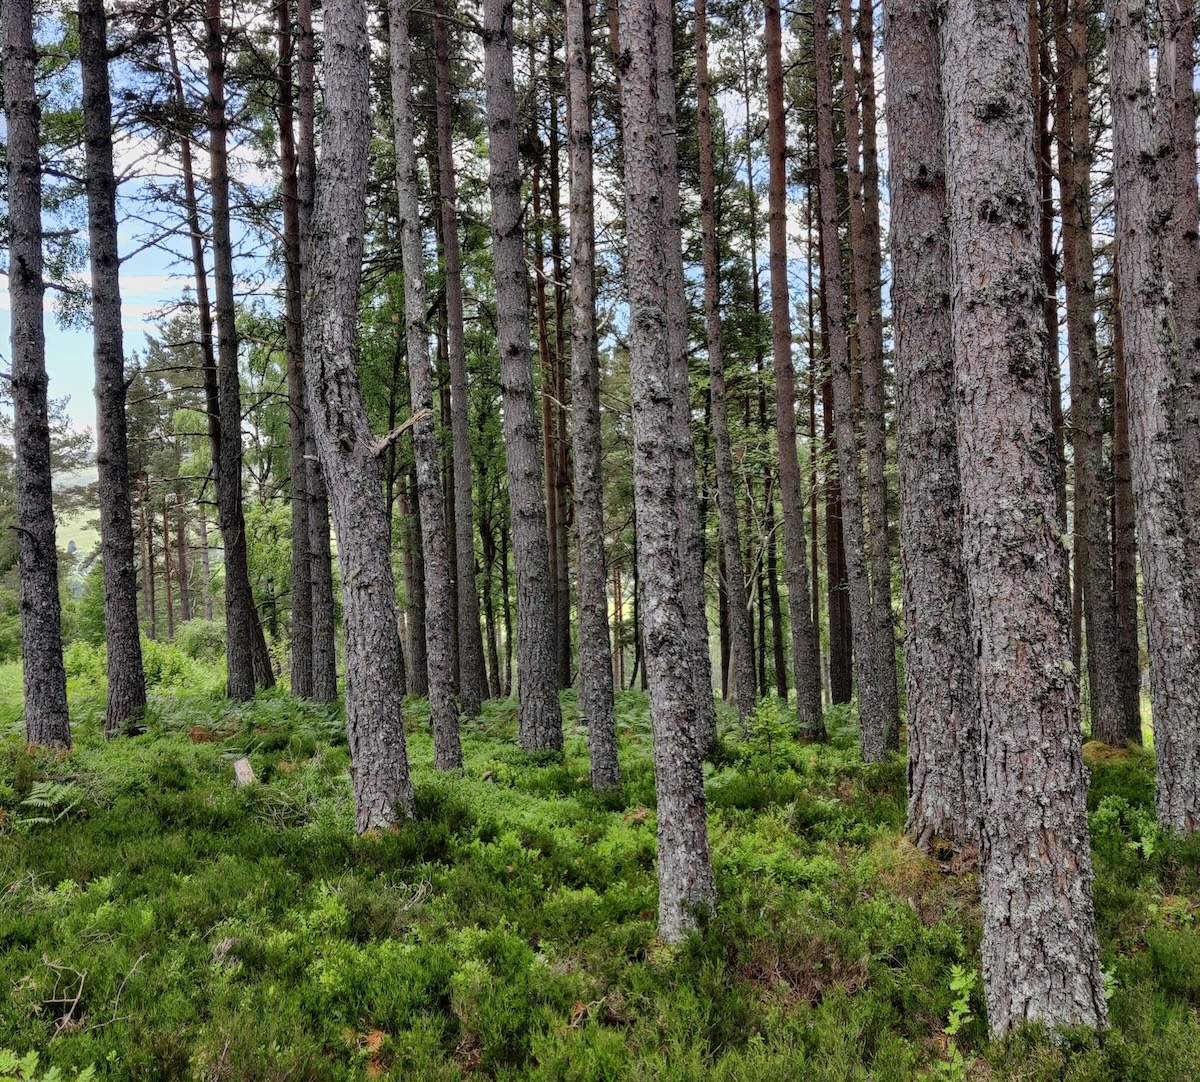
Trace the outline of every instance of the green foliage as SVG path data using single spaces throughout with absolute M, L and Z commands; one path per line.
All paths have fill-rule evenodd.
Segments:
M 194 618 L 180 625 L 176 630 L 174 642 L 176 647 L 187 657 L 193 660 L 211 663 L 223 661 L 226 645 L 225 626 L 223 622 Z
M 37 1052 L 31 1052 L 23 1056 L 19 1056 L 10 1050 L 0 1048 L 0 1082 L 65 1082 L 68 1077 L 57 1067 L 50 1067 L 43 1070 L 39 1067 L 40 1057 Z M 91 1082 L 96 1076 L 94 1067 L 90 1065 L 81 1071 L 68 1076 L 78 1082 Z

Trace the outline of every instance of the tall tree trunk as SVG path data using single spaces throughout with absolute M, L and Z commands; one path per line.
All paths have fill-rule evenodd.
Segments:
M 33 6 L 30 0 L 5 0 L 2 13 L 3 37 L 4 107 L 7 124 L 11 367 L 16 473 L 24 704 L 27 743 L 43 746 L 71 747 L 62 642 L 55 522 L 53 509 L 43 313 L 44 292 L 41 213 L 40 110 L 35 83 L 36 55 L 33 34 Z
M 131 733 L 146 710 L 146 692 L 137 615 L 137 585 L 129 471 L 124 353 L 119 270 L 118 229 L 112 139 L 112 111 L 109 85 L 107 34 L 103 0 L 80 0 L 79 17 L 92 293 L 93 348 L 96 378 L 98 496 L 100 505 L 107 677 L 105 735 Z
M 293 78 L 294 41 L 290 13 L 290 0 L 278 0 L 277 11 L 280 70 L 278 81 L 283 213 L 286 367 L 289 420 L 289 492 L 292 537 L 291 556 L 290 687 L 293 695 L 310 699 L 313 694 L 312 558 L 309 548 L 309 518 L 307 446 L 304 379 L 300 217 Z
M 1069 353 L 1074 469 L 1074 545 L 1086 631 L 1088 685 L 1092 736 L 1108 744 L 1124 745 L 1137 720 L 1127 718 L 1119 688 L 1118 646 L 1108 513 L 1104 479 L 1103 422 L 1101 407 L 1101 378 L 1095 330 L 1095 284 L 1092 237 L 1091 190 L 1091 142 L 1089 97 L 1087 9 L 1085 0 L 1055 0 L 1055 39 L 1059 61 L 1055 121 L 1057 132 L 1062 215 L 1063 274 L 1066 292 L 1066 315 Z
M 312 589 L 313 685 L 312 698 L 317 702 L 333 702 L 337 697 L 337 659 L 329 500 L 314 435 L 309 429 L 306 415 L 307 498 L 309 503 L 308 546 L 311 558 L 310 580 Z M 302 297 L 308 298 L 310 286 L 307 275 L 310 222 L 314 207 L 316 167 L 315 126 L 315 43 L 312 14 L 312 0 L 296 0 L 297 38 L 297 110 L 298 118 L 297 179 Z
M 567 0 L 565 7 L 565 35 L 570 173 L 572 436 L 575 472 L 575 509 L 578 534 L 577 571 L 580 683 L 578 713 L 587 723 L 592 786 L 600 790 L 620 783 L 617 739 L 613 701 L 613 673 L 609 630 L 604 541 L 601 421 L 595 305 L 593 149 L 591 64 L 592 32 L 589 7 L 585 0 Z
M 562 721 L 557 692 L 555 626 L 539 452 L 538 429 L 529 345 L 529 313 L 526 284 L 516 98 L 513 71 L 513 0 L 484 0 L 484 51 L 489 141 L 489 183 L 492 211 L 491 225 L 495 274 L 506 458 L 517 592 L 520 743 L 528 752 L 562 750 Z
M 1137 536 L 1142 570 L 1156 760 L 1158 822 L 1163 829 L 1187 835 L 1200 827 L 1200 645 L 1196 600 L 1200 595 L 1200 577 L 1177 435 L 1172 420 L 1180 343 L 1164 283 L 1171 277 L 1171 233 L 1176 230 L 1174 188 L 1163 175 L 1155 152 L 1147 34 L 1151 17 L 1145 0 L 1109 0 L 1107 19 L 1113 124 L 1114 181 L 1121 322 L 1124 335 L 1132 479 L 1137 502 Z
M 143 588 L 146 612 L 147 634 L 151 640 L 157 639 L 157 610 L 154 539 L 154 525 L 149 509 L 150 497 L 148 477 L 143 473 L 139 481 L 140 526 L 143 554 L 142 564 L 143 572 Z
M 403 702 L 399 687 L 400 647 L 380 462 L 357 381 L 357 309 L 363 250 L 371 113 L 369 93 L 370 50 L 365 4 L 360 0 L 327 0 L 325 7 L 325 119 L 306 263 L 310 269 L 305 316 L 305 359 L 310 423 L 330 493 L 341 565 L 347 665 L 345 702 L 358 832 L 390 827 L 415 809 L 403 727 Z
M 780 460 L 779 470 L 788 593 L 788 612 L 792 638 L 793 678 L 797 691 L 797 719 L 802 733 L 811 738 L 823 736 L 820 668 L 817 633 L 809 611 L 809 584 L 806 554 L 806 534 L 796 431 L 796 402 L 789 290 L 787 280 L 786 189 L 787 166 L 780 0 L 766 0 L 766 62 L 767 74 L 769 181 L 769 232 L 772 342 L 775 380 L 775 419 Z
M 990 1032 L 998 1038 L 1024 1022 L 1102 1027 L 1107 1023 L 1094 916 L 1086 802 L 1087 781 L 1080 746 L 1076 681 L 1072 678 L 1067 555 L 1061 541 L 1050 395 L 1051 376 L 1039 270 L 1038 201 L 1027 56 L 1029 25 L 1024 0 L 981 5 L 972 0 L 949 0 L 942 36 L 951 271 L 951 308 L 963 515 L 963 542 L 977 663 L 982 760 L 981 888 L 983 904 L 983 974 Z
M 892 105 L 889 111 L 892 278 L 900 482 L 900 518 L 905 626 L 904 646 L 908 739 L 908 831 L 921 850 L 934 853 L 942 840 L 960 849 L 979 845 L 979 737 L 974 653 L 962 552 L 962 506 L 955 417 L 955 385 L 950 306 L 950 253 L 947 221 L 943 99 L 939 79 L 938 25 L 925 0 L 889 0 L 883 24 L 886 85 Z
M 204 616 L 205 620 L 212 622 L 214 616 L 213 601 L 211 587 L 211 572 L 209 542 L 207 528 L 207 516 L 202 503 L 200 507 L 199 530 L 199 540 L 201 556 L 202 586 L 202 593 Z
M 848 578 L 862 753 L 866 762 L 879 761 L 886 751 L 887 723 L 875 631 L 863 516 L 862 486 L 859 471 L 851 381 L 851 363 L 847 338 L 841 252 L 839 237 L 833 134 L 833 88 L 827 24 L 829 0 L 818 0 L 814 13 L 820 191 L 822 290 L 828 310 L 831 378 L 846 567 Z
M 873 6 L 869 0 L 860 0 L 858 34 L 861 50 L 863 108 L 860 113 L 853 47 L 856 32 L 850 0 L 840 0 L 843 71 L 843 105 L 846 121 L 849 186 L 849 215 L 855 331 L 861 372 L 863 448 L 866 470 L 866 502 L 873 625 L 872 648 L 876 653 L 888 748 L 898 748 L 899 715 L 891 586 L 891 563 L 886 472 L 886 404 L 883 356 L 879 195 L 874 82 Z M 859 167 L 860 142 L 863 161 Z
M 667 290 L 683 286 L 663 265 L 675 255 L 668 251 L 673 235 L 663 222 L 673 201 L 663 189 L 678 186 L 678 174 L 668 170 L 661 141 L 662 78 L 656 46 L 663 42 L 663 28 L 658 21 L 671 9 L 657 0 L 619 0 L 624 63 L 621 73 L 630 302 L 631 374 L 634 444 L 634 485 L 638 538 L 638 568 L 642 595 L 654 749 L 658 832 L 659 892 L 659 938 L 668 943 L 680 942 L 716 904 L 708 846 L 701 750 L 694 721 L 697 686 L 691 670 L 695 644 L 679 630 L 688 626 L 682 567 L 691 554 L 679 546 L 682 508 L 676 489 L 681 479 L 680 461 L 691 462 L 677 417 L 678 393 Z
M 426 576 L 423 543 L 423 525 L 417 473 L 415 463 L 410 465 L 407 479 L 408 491 L 406 501 L 408 508 L 406 543 L 411 556 L 412 570 L 410 582 L 406 584 L 409 613 L 409 651 L 407 671 L 408 689 L 415 696 L 428 697 L 430 685 L 429 661 L 427 652 L 426 611 Z
M 435 0 L 434 38 L 436 67 L 436 107 L 442 252 L 445 287 L 447 341 L 451 387 L 451 417 L 454 481 L 454 512 L 460 680 L 459 710 L 468 717 L 478 716 L 482 698 L 487 697 L 480 632 L 479 598 L 475 583 L 475 543 L 468 378 L 464 332 L 465 322 L 454 160 L 451 97 L 452 92 L 446 0 Z
M 208 125 L 212 208 L 211 228 L 214 265 L 220 455 L 214 457 L 219 514 L 225 557 L 227 692 L 230 698 L 246 700 L 253 697 L 256 679 L 265 675 L 256 661 L 256 638 L 261 636 L 249 577 L 247 540 L 242 502 L 242 432 L 230 209 L 225 88 L 225 61 L 220 0 L 207 0 Z
M 716 222 L 711 90 L 708 63 L 706 0 L 697 0 L 695 10 L 701 216 L 705 290 L 705 320 L 708 356 L 718 513 L 724 573 L 722 582 L 728 599 L 729 637 L 733 682 L 739 719 L 744 727 L 756 711 L 757 692 L 754 667 L 752 635 L 736 501 L 737 494 L 730 438 L 720 311 L 720 264 Z
M 174 609 L 172 591 L 171 545 L 171 537 L 169 517 L 169 505 L 164 494 L 163 503 L 163 580 L 166 610 L 167 634 L 167 640 L 171 641 L 174 636 Z
M 189 573 L 186 506 L 183 488 L 176 489 L 176 561 L 180 601 L 180 622 L 186 622 L 192 618 Z
M 433 419 L 432 368 L 429 351 L 423 241 L 419 216 L 411 73 L 412 59 L 408 0 L 390 0 L 389 11 L 391 80 L 396 161 L 397 206 L 404 273 L 404 297 L 410 394 L 414 420 L 413 437 L 421 516 L 421 539 L 425 565 L 425 626 L 429 679 L 429 695 L 436 770 L 459 770 L 463 763 L 454 690 L 454 668 L 451 651 L 457 616 L 452 600 L 451 574 L 440 470 L 438 441 Z M 477 674 L 471 673 L 471 686 L 478 691 Z
M 699 520 L 695 452 L 691 423 L 688 335 L 689 331 L 682 258 L 681 201 L 679 192 L 674 53 L 674 4 L 669 0 L 654 0 L 657 61 L 656 76 L 657 110 L 662 171 L 669 180 L 663 186 L 663 270 L 667 277 L 666 288 L 667 347 L 671 363 L 674 422 L 679 453 L 675 491 L 678 502 L 679 551 L 682 555 L 680 569 L 686 631 L 691 657 L 690 670 L 695 689 L 695 730 L 702 749 L 712 747 L 717 738 L 708 623 L 703 572 L 704 558 L 703 537 Z

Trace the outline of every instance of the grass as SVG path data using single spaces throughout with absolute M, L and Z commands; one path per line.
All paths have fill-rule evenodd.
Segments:
M 19 676 L 0 672 L 0 904 L 0 1048 L 38 1052 L 67 1076 L 91 1064 L 104 1079 L 286 1080 L 395 1079 L 729 1080 L 966 1078 L 1049 1080 L 1193 1079 L 1200 1052 L 1199 846 L 1160 837 L 1153 823 L 1153 766 L 1145 753 L 1089 757 L 1097 903 L 1104 964 L 1113 981 L 1111 1032 L 1054 1039 L 1035 1030 L 989 1046 L 978 979 L 979 918 L 974 878 L 946 876 L 903 838 L 905 767 L 900 760 L 863 767 L 848 718 L 837 715 L 831 745 L 804 745 L 786 733 L 775 710 L 756 739 L 737 743 L 731 716 L 722 715 L 727 738 L 708 773 L 710 832 L 720 903 L 704 937 L 675 950 L 656 941 L 655 815 L 647 701 L 631 692 L 618 697 L 624 789 L 600 798 L 587 785 L 586 739 L 566 694 L 567 750 L 562 762 L 533 764 L 515 748 L 515 706 L 499 701 L 464 728 L 465 776 L 435 775 L 425 702 L 411 699 L 406 723 L 419 807 L 418 819 L 383 837 L 354 837 L 346 744 L 339 715 L 272 692 L 242 706 L 222 702 L 215 672 L 163 664 L 145 736 L 104 743 L 102 698 L 77 658 L 71 692 L 77 747 L 68 757 L 26 750 L 19 731 Z M 248 754 L 260 783 L 234 790 L 232 759 Z

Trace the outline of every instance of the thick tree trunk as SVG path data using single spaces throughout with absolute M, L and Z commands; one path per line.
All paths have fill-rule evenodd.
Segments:
M 674 52 L 674 4 L 669 0 L 656 0 L 655 26 L 657 57 L 657 109 L 662 172 L 667 178 L 677 178 L 663 186 L 663 268 L 666 278 L 667 347 L 671 361 L 674 421 L 679 452 L 675 493 L 680 507 L 678 516 L 681 583 L 686 630 L 691 656 L 691 673 L 695 688 L 695 729 L 702 751 L 716 743 L 717 735 L 708 623 L 703 572 L 704 546 L 697 509 L 696 458 L 691 425 L 689 362 L 689 324 L 684 286 L 677 140 Z
M 490 156 L 489 165 L 493 242 L 506 456 L 517 593 L 520 742 L 527 752 L 562 750 L 562 721 L 557 692 L 555 627 L 540 464 L 538 420 L 535 406 L 529 339 L 529 313 L 526 284 L 516 98 L 513 71 L 513 0 L 484 0 L 484 52 Z
M 728 599 L 729 643 L 733 683 L 739 719 L 744 727 L 756 711 L 757 697 L 752 638 L 736 500 L 737 493 L 730 439 L 720 312 L 719 250 L 716 222 L 713 140 L 705 0 L 697 0 L 695 11 L 701 215 L 705 286 L 705 311 L 719 528 L 721 537 L 724 591 Z
M 875 629 L 863 516 L 862 486 L 859 471 L 851 381 L 851 365 L 846 328 L 841 249 L 839 239 L 833 135 L 833 89 L 827 25 L 829 0 L 818 0 L 814 13 L 820 190 L 822 290 L 829 317 L 830 365 L 846 565 L 854 643 L 854 667 L 857 685 L 862 754 L 865 762 L 879 761 L 886 751 L 887 723 Z
M 904 647 L 908 737 L 908 831 L 923 852 L 936 852 L 941 841 L 963 850 L 979 846 L 979 739 L 974 651 L 962 554 L 962 507 L 955 418 L 955 385 L 950 306 L 950 249 L 947 229 L 943 99 L 939 79 L 938 27 L 925 0 L 889 0 L 883 24 L 886 86 L 892 103 L 889 113 L 893 331 L 895 340 L 901 540 L 905 625 Z
M 809 583 L 806 553 L 807 537 L 798 457 L 790 301 L 787 278 L 786 188 L 787 165 L 780 0 L 766 0 L 766 50 L 769 163 L 769 231 L 772 343 L 775 380 L 775 420 L 779 452 L 779 487 L 781 496 L 794 681 L 797 692 L 797 718 L 802 734 L 813 739 L 823 735 L 820 668 L 817 633 L 809 611 Z
M 612 658 L 609 631 L 604 542 L 601 422 L 595 305 L 593 158 L 590 13 L 586 0 L 567 0 L 565 7 L 565 35 L 570 164 L 572 432 L 575 472 L 575 511 L 578 534 L 577 571 L 580 682 L 578 714 L 587 723 L 592 786 L 598 789 L 615 786 L 620 780 L 613 696 Z
M 80 0 L 79 17 L 92 293 L 93 345 L 96 380 L 98 493 L 100 506 L 107 670 L 106 735 L 134 732 L 147 704 L 137 614 L 137 583 L 128 455 L 125 372 L 119 277 L 118 225 L 116 211 L 117 186 L 114 172 L 106 22 L 103 0 Z
M 277 10 L 280 69 L 278 82 L 283 212 L 286 366 L 289 419 L 289 494 L 292 532 L 291 569 L 290 683 L 292 694 L 305 699 L 313 696 L 312 558 L 309 548 L 309 518 L 306 409 L 305 405 L 300 218 L 293 79 L 293 37 L 290 14 L 290 0 L 278 0 Z
M 1076 681 L 1072 678 L 1067 556 L 1061 541 L 1050 395 L 1051 384 L 1039 270 L 1038 208 L 1027 58 L 1029 25 L 1024 0 L 981 5 L 972 0 L 949 0 L 942 37 L 951 269 L 952 336 L 957 387 L 956 413 L 963 506 L 963 541 L 977 662 L 982 761 L 981 885 L 983 905 L 983 972 L 990 1032 L 996 1037 L 1025 1022 L 1103 1027 L 1107 1020 L 1095 926 L 1086 803 L 1086 776 L 1080 746 Z
M 1171 281 L 1175 200 L 1170 178 L 1161 176 L 1159 158 L 1155 153 L 1147 34 L 1150 14 L 1145 0 L 1110 0 L 1107 19 L 1113 111 L 1114 186 L 1116 194 L 1117 269 L 1120 279 L 1120 307 L 1125 351 L 1132 478 L 1137 502 L 1137 534 L 1143 580 L 1156 760 L 1158 820 L 1163 829 L 1188 835 L 1200 826 L 1200 634 L 1197 600 L 1200 595 L 1200 571 L 1194 538 L 1190 533 L 1194 509 L 1188 508 L 1177 430 L 1172 423 L 1180 341 L 1164 282 Z
M 642 597 L 654 746 L 659 868 L 659 938 L 668 943 L 681 942 L 716 902 L 709 852 L 701 752 L 694 723 L 696 686 L 691 669 L 695 644 L 679 630 L 688 627 L 681 564 L 690 554 L 679 547 L 681 506 L 676 489 L 681 477 L 680 460 L 691 462 L 677 420 L 678 393 L 666 291 L 683 283 L 666 270 L 672 235 L 663 222 L 672 201 L 663 189 L 678 186 L 678 175 L 666 169 L 661 136 L 661 82 L 656 45 L 661 42 L 664 6 L 656 0 L 619 0 L 624 64 L 621 71 L 630 300 L 631 374 L 634 444 L 634 484 L 638 537 L 638 566 Z
M 409 0 L 390 0 L 389 11 L 391 80 L 396 160 L 397 207 L 404 273 L 404 298 L 411 407 L 414 419 L 413 438 L 421 516 L 421 538 L 425 564 L 425 626 L 429 681 L 429 695 L 436 770 L 460 770 L 463 763 L 454 690 L 454 668 L 451 650 L 457 615 L 453 602 L 437 435 L 433 420 L 432 367 L 430 358 L 423 243 L 419 214 L 412 94 L 412 49 L 409 31 Z M 470 687 L 477 691 L 478 673 L 471 672 Z
M 43 746 L 71 747 L 62 642 L 55 524 L 52 500 L 51 461 L 43 319 L 44 290 L 41 215 L 40 110 L 35 82 L 36 56 L 33 35 L 33 4 L 27 0 L 5 0 L 2 12 L 3 40 L 4 108 L 7 125 L 9 250 L 8 281 L 11 316 L 11 387 L 14 416 L 24 704 L 27 743 Z
M 363 0 L 327 0 L 325 7 L 325 119 L 306 263 L 310 269 L 305 310 L 305 359 L 310 423 L 330 493 L 341 564 L 347 664 L 345 702 L 358 833 L 393 826 L 399 817 L 413 814 L 414 800 L 406 753 L 399 677 L 400 647 L 381 468 L 357 380 L 357 306 L 362 263 L 371 115 L 369 92 L 369 37 Z
M 488 696 L 483 660 L 478 593 L 475 582 L 475 543 L 468 378 L 464 333 L 465 321 L 453 149 L 452 94 L 446 0 L 435 0 L 434 38 L 436 67 L 436 107 L 442 252 L 445 287 L 447 344 L 451 386 L 451 422 L 453 449 L 454 513 L 460 684 L 459 709 L 468 717 L 478 716 L 482 699 Z

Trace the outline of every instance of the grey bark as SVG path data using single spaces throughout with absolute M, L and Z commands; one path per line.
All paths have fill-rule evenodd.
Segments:
M 801 732 L 810 739 L 823 736 L 820 666 L 817 634 L 809 608 L 809 579 L 806 554 L 807 538 L 797 445 L 796 404 L 790 302 L 787 278 L 786 181 L 787 164 L 780 6 L 778 0 L 766 0 L 766 33 L 765 40 L 767 79 L 769 182 L 768 203 L 772 340 L 775 380 L 775 419 L 779 452 L 779 485 L 781 497 L 794 682 L 797 701 L 797 718 Z
M 433 416 L 433 376 L 429 347 L 423 242 L 419 214 L 411 74 L 412 58 L 408 0 L 389 0 L 390 62 L 396 160 L 397 207 L 404 273 L 404 297 L 410 394 L 414 420 L 413 439 L 421 515 L 421 540 L 425 563 L 425 629 L 429 679 L 429 694 L 436 769 L 459 770 L 463 764 L 455 698 L 452 646 L 456 614 L 453 599 L 438 442 Z M 477 690 L 477 674 L 472 673 L 470 687 Z
M 605 563 L 603 507 L 603 461 L 595 305 L 593 149 L 592 114 L 592 28 L 587 0 L 565 0 L 565 34 L 569 140 L 572 404 L 572 443 L 574 456 L 575 514 L 578 533 L 577 578 L 580 682 L 578 714 L 587 723 L 592 786 L 600 789 L 620 784 L 616 726 L 613 704 L 613 678 Z
M 720 269 L 716 223 L 713 140 L 705 0 L 697 0 L 695 8 L 701 216 L 705 290 L 705 319 L 708 356 L 718 513 L 724 569 L 724 586 L 728 597 L 729 641 L 734 690 L 739 719 L 744 727 L 756 711 L 757 695 L 751 626 L 736 501 L 737 492 L 730 438 L 720 311 Z
M 407 758 L 400 687 L 400 646 L 381 469 L 357 379 L 357 308 L 363 251 L 371 112 L 369 89 L 370 44 L 363 0 L 327 0 L 325 11 L 325 118 L 306 262 L 309 269 L 305 316 L 305 357 L 310 425 L 326 478 L 338 541 L 345 618 L 347 667 L 345 703 L 358 832 L 390 827 L 415 809 Z
M 656 0 L 657 106 L 663 175 L 676 180 L 663 185 L 664 272 L 666 276 L 667 347 L 670 354 L 676 436 L 678 447 L 676 497 L 679 501 L 679 548 L 683 557 L 680 568 L 686 631 L 691 654 L 691 673 L 695 689 L 695 730 L 702 749 L 710 748 L 716 741 L 717 730 L 703 567 L 704 555 L 698 512 L 695 451 L 691 423 L 687 302 L 684 288 L 677 138 L 675 75 L 673 38 L 675 5 L 669 0 Z
M 962 554 L 962 497 L 959 478 L 950 302 L 950 254 L 947 221 L 943 102 L 939 77 L 938 26 L 926 0 L 889 0 L 885 8 L 883 32 L 889 132 L 893 326 L 895 350 L 901 553 L 905 624 L 904 647 L 908 740 L 908 832 L 921 850 L 934 853 L 943 842 L 960 849 L 979 846 L 979 739 L 974 651 Z
M 125 375 L 119 270 L 118 234 L 106 22 L 103 0 L 79 0 L 79 22 L 92 291 L 93 352 L 96 376 L 98 493 L 100 505 L 107 675 L 105 733 L 110 735 L 133 732 L 145 711 L 146 693 L 137 614 L 137 582 L 128 454 Z
M 312 559 L 309 549 L 309 518 L 307 446 L 303 351 L 300 215 L 293 76 L 294 42 L 290 13 L 290 0 L 279 0 L 277 7 L 279 61 L 280 67 L 278 83 L 283 213 L 286 367 L 289 417 L 289 493 L 292 535 L 291 566 L 290 685 L 293 696 L 312 698 L 313 690 Z
M 678 186 L 678 176 L 663 169 L 658 57 L 663 6 L 655 0 L 620 0 L 622 123 L 625 158 L 634 450 L 634 487 L 637 522 L 637 556 L 654 747 L 659 869 L 659 938 L 669 943 L 682 941 L 716 902 L 708 845 L 701 755 L 694 728 L 695 683 L 691 674 L 692 642 L 679 629 L 687 626 L 681 564 L 689 555 L 678 547 L 681 507 L 676 489 L 680 479 L 679 460 L 688 458 L 675 423 L 677 394 L 669 343 L 670 323 L 666 292 L 674 280 L 666 271 L 670 233 L 664 233 L 665 187 Z
M 845 557 L 854 645 L 854 669 L 857 683 L 861 750 L 866 763 L 880 760 L 886 751 L 887 723 L 875 631 L 874 613 L 867 554 L 852 391 L 851 367 L 843 290 L 842 260 L 839 236 L 833 134 L 833 87 L 827 23 L 830 0 L 819 0 L 814 10 L 820 200 L 822 291 L 828 312 L 831 378 Z
M 14 414 L 24 706 L 27 743 L 67 748 L 71 746 L 62 646 L 55 521 L 53 513 L 43 310 L 44 291 L 41 214 L 40 110 L 35 81 L 36 57 L 33 35 L 33 6 L 30 0 L 5 0 L 1 14 L 3 37 L 4 107 L 7 122 L 11 379 Z
M 460 687 L 459 709 L 468 717 L 478 716 L 482 699 L 488 697 L 480 625 L 479 596 L 476 586 L 472 463 L 471 458 L 468 374 L 464 336 L 464 308 L 454 162 L 448 22 L 446 16 L 446 0 L 435 0 L 434 36 L 436 68 L 436 97 L 441 228 L 447 321 L 446 326 L 451 388 L 451 423 L 453 447 L 454 512 Z
M 526 751 L 561 751 L 563 738 L 561 713 L 557 693 L 557 666 L 553 601 L 540 464 L 539 427 L 534 401 L 525 266 L 516 98 L 513 71 L 513 0 L 484 0 L 484 52 L 489 141 L 489 186 L 492 210 L 491 226 L 498 315 L 498 336 L 513 553 L 517 586 L 518 662 L 520 744 Z
M 957 394 L 956 414 L 963 507 L 963 541 L 977 662 L 982 774 L 981 888 L 983 908 L 982 966 L 990 1032 L 998 1038 L 1024 1022 L 1102 1027 L 1107 1024 L 1094 916 L 1086 802 L 1087 780 L 1080 747 L 1077 687 L 1072 672 L 1067 558 L 1058 517 L 1050 371 L 1039 271 L 1040 251 L 1028 50 L 1029 24 L 1024 0 L 981 5 L 972 0 L 949 0 L 942 36 L 951 268 L 951 319 Z
M 1158 821 L 1164 829 L 1186 835 L 1200 827 L 1200 632 L 1196 624 L 1200 577 L 1180 457 L 1179 432 L 1173 422 L 1180 342 L 1165 282 L 1170 281 L 1175 193 L 1155 151 L 1148 47 L 1149 13 L 1145 0 L 1110 0 L 1107 18 L 1112 106 L 1117 255 L 1126 367 L 1132 479 L 1137 506 L 1137 537 L 1142 571 L 1156 759 Z

